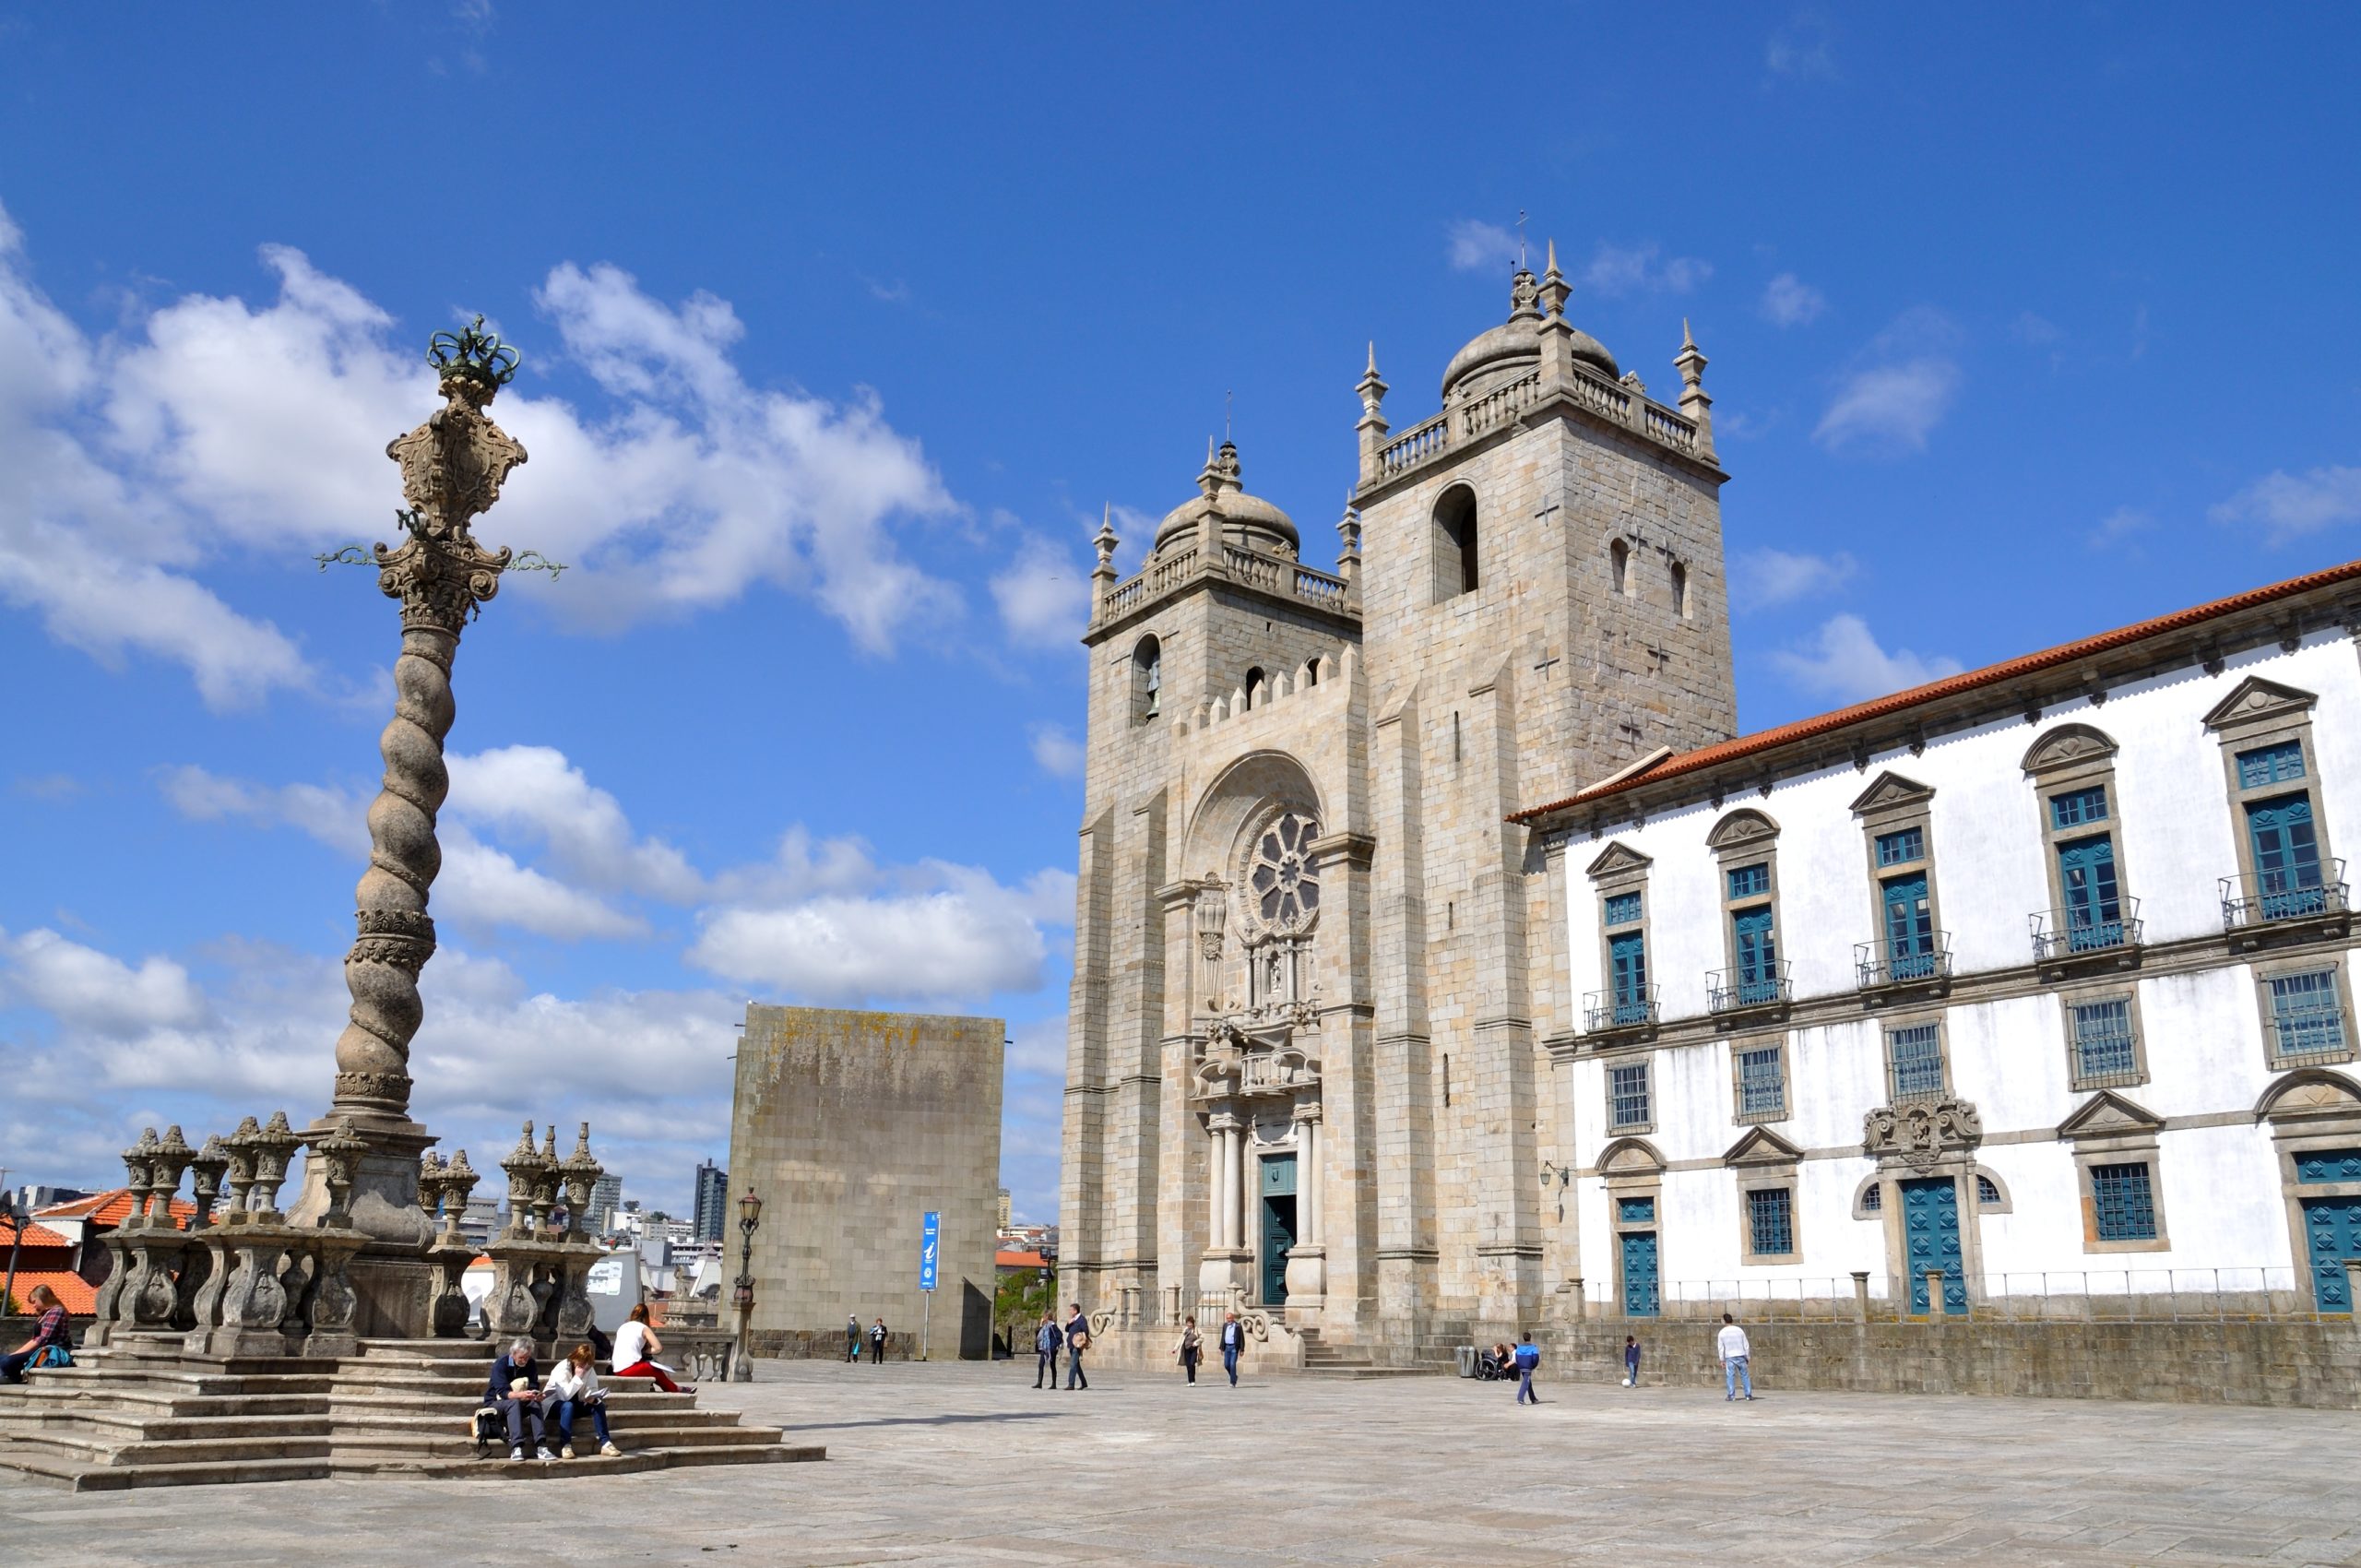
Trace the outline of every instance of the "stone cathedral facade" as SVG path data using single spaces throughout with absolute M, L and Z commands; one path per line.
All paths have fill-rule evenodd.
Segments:
M 1160 525 L 1142 571 L 1119 582 L 1111 530 L 1101 529 L 1090 625 L 1086 776 L 1064 1126 L 1060 1264 L 1067 1291 L 1114 1327 L 1146 1327 L 1232 1303 L 1333 1342 L 1416 1342 L 1535 1317 L 1576 1269 L 1557 1173 L 1572 1132 L 1552 1083 L 1550 1040 L 1572 1032 L 1563 927 L 1542 841 L 1508 819 L 1525 806 L 1565 798 L 1657 752 L 1726 741 L 1735 727 L 1715 455 L 1700 351 L 1682 342 L 1676 396 L 1657 398 L 1565 315 L 1570 291 L 1552 256 L 1543 275 L 1516 271 L 1506 321 L 1474 337 L 1442 372 L 1440 411 L 1396 434 L 1373 356 L 1358 386 L 1358 474 L 1334 571 L 1311 565 L 1295 521 L 1249 491 L 1238 448 L 1226 442 Z

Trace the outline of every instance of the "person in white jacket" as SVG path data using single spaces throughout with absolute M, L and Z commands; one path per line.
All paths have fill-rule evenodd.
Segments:
M 1738 1388 L 1743 1384 L 1745 1400 L 1754 1400 L 1750 1368 L 1750 1346 L 1745 1331 L 1735 1324 L 1733 1316 L 1726 1313 L 1722 1316 L 1724 1325 L 1717 1335 L 1717 1351 L 1725 1370 L 1726 1403 L 1738 1397 Z
M 577 1455 L 574 1443 L 574 1424 L 585 1409 L 591 1417 L 601 1455 L 612 1456 L 622 1452 L 611 1439 L 606 1406 L 607 1394 L 599 1382 L 592 1348 L 587 1343 L 579 1345 L 568 1359 L 559 1363 L 547 1381 L 544 1398 L 553 1404 L 553 1422 L 562 1439 L 561 1458 L 571 1459 Z

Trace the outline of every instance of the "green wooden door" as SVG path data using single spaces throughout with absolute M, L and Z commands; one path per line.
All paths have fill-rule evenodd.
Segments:
M 1288 1154 L 1263 1158 L 1259 1187 L 1262 1217 L 1260 1262 L 1261 1301 L 1264 1306 L 1284 1306 L 1287 1298 L 1286 1273 L 1287 1256 L 1296 1241 L 1296 1156 Z

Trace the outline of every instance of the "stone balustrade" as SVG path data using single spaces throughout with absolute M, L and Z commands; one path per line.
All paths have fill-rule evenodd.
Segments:
M 1193 542 L 1155 557 L 1135 576 L 1105 590 L 1095 608 L 1093 624 L 1105 624 L 1129 614 L 1203 577 L 1216 576 L 1336 614 L 1358 615 L 1358 596 L 1350 580 L 1283 556 L 1231 544 L 1221 545 L 1216 564 Z
M 1685 457 L 1712 458 L 1701 446 L 1696 422 L 1644 397 L 1633 385 L 1618 384 L 1576 365 L 1569 378 L 1552 387 L 1538 368 L 1444 410 L 1377 448 L 1374 472 L 1363 473 L 1363 483 L 1394 479 L 1508 425 L 1542 402 L 1554 390 L 1589 412 Z
M 527 1122 L 517 1146 L 500 1162 L 508 1182 L 509 1223 L 484 1249 L 495 1266 L 492 1286 L 483 1301 L 484 1324 L 498 1337 L 529 1336 L 564 1344 L 587 1338 L 593 1316 L 586 1285 L 589 1269 L 607 1254 L 583 1229 L 592 1189 L 604 1170 L 590 1152 L 587 1123 L 582 1123 L 573 1154 L 560 1159 L 552 1123 L 540 1148 L 534 1147 L 534 1123 Z M 446 1211 L 445 1227 L 455 1224 Z

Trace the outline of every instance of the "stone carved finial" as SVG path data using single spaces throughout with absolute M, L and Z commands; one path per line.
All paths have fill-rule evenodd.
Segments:
M 1545 269 L 1537 292 L 1539 303 L 1546 315 L 1555 318 L 1561 317 L 1572 291 L 1571 286 L 1560 271 L 1553 238 L 1548 242 Z
M 190 1162 L 193 1172 L 192 1188 L 195 1209 L 189 1229 L 197 1229 L 208 1227 L 213 1222 L 213 1210 L 219 1197 L 224 1177 L 230 1164 L 228 1148 L 219 1134 L 208 1135 Z
M 1512 320 L 1541 315 L 1538 305 L 1540 295 L 1537 279 L 1521 261 L 1512 281 Z
M 569 1218 L 569 1239 L 581 1240 L 586 1236 L 584 1225 L 593 1189 L 603 1172 L 603 1166 L 593 1157 L 588 1139 L 588 1123 L 581 1123 L 576 1145 L 573 1152 L 558 1168 L 566 1195 Z
M 504 1234 L 520 1238 L 529 1234 L 533 1218 L 533 1204 L 541 1160 L 534 1143 L 534 1123 L 527 1121 L 516 1146 L 499 1164 L 506 1178 L 509 1221 Z
M 455 1241 L 461 1234 L 461 1224 L 474 1186 L 480 1178 L 469 1162 L 465 1148 L 456 1150 L 443 1171 L 443 1238 Z
M 229 1161 L 227 1175 L 230 1197 L 227 1214 L 232 1220 L 242 1222 L 250 1206 L 250 1191 L 255 1182 L 257 1153 L 255 1144 L 261 1130 L 255 1119 L 250 1115 L 243 1118 L 224 1144 Z
M 122 1158 L 126 1172 L 126 1187 L 130 1199 L 130 1208 L 124 1224 L 136 1225 L 144 1222 L 147 1217 L 153 1189 L 152 1158 L 158 1147 L 156 1128 L 145 1127 L 134 1145 L 123 1151 Z
M 1102 526 L 1094 539 L 1097 560 L 1096 575 L 1112 578 L 1115 574 L 1113 556 L 1120 540 L 1111 527 L 1111 503 L 1107 503 L 1103 508 Z
M 481 316 L 471 327 L 433 337 L 427 356 L 438 370 L 445 406 L 386 448 L 399 468 L 407 507 L 397 514 L 408 536 L 397 547 L 375 546 L 380 590 L 401 604 L 402 647 L 395 665 L 396 713 L 380 739 L 386 781 L 370 812 L 372 857 L 356 892 L 358 936 L 345 961 L 350 1019 L 337 1043 L 336 1112 L 385 1122 L 406 1118 L 409 1096 L 409 1049 L 423 1015 L 416 978 L 436 945 L 427 897 L 441 862 L 434 817 L 449 789 L 442 747 L 454 718 L 449 674 L 463 625 L 498 589 L 503 573 L 516 564 L 509 550 L 486 551 L 471 535 L 471 521 L 495 503 L 507 475 L 527 460 L 527 453 L 483 411 L 516 370 L 517 351 L 481 329 Z
M 150 1187 L 155 1207 L 152 1218 L 168 1228 L 172 1225 L 172 1204 L 177 1194 L 181 1181 L 196 1152 L 185 1143 L 180 1125 L 172 1124 L 150 1156 Z
M 292 1130 L 284 1111 L 275 1111 L 252 1140 L 255 1151 L 254 1209 L 277 1221 L 279 1193 L 285 1181 L 291 1158 L 304 1140 Z
M 1696 345 L 1688 320 L 1684 317 L 1682 348 L 1674 363 L 1682 379 L 1684 389 L 1679 399 L 1680 410 L 1697 425 L 1699 452 L 1709 459 L 1714 457 L 1710 412 L 1712 398 L 1703 390 L 1702 378 L 1708 361 Z
M 329 1134 L 313 1139 L 309 1146 L 325 1166 L 324 1182 L 328 1196 L 327 1206 L 319 1222 L 323 1228 L 342 1229 L 350 1227 L 350 1199 L 359 1170 L 360 1160 L 369 1146 L 358 1135 L 349 1119 L 339 1118 Z

